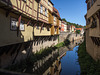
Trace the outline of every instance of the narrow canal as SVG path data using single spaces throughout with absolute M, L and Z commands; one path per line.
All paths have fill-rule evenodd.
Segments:
M 58 49 L 54 50 L 49 54 L 36 62 L 32 65 L 30 67 L 30 65 L 24 69 L 23 68 L 23 73 L 26 73 L 34 75 L 80 75 L 80 66 L 78 60 L 78 55 L 77 53 L 79 45 L 78 47 L 78 45 L 80 42 L 81 44 L 83 40 L 81 39 L 82 40 L 77 40 L 73 42 L 71 42 L 69 46 L 62 47 Z M 8 75 L 8 73 L 6 74 Z
M 41 61 L 48 60 L 44 63 L 42 62 L 43 67 L 41 67 L 35 71 L 34 69 L 34 74 L 43 75 L 80 75 L 80 66 L 78 60 L 78 54 L 77 53 L 79 45 L 78 47 L 79 42 L 80 43 L 82 43 L 83 40 L 81 39 L 82 40 L 77 40 L 73 42 L 71 42 L 69 46 L 62 47 L 58 50 L 57 48 L 57 50 L 52 52 L 50 55 L 45 58 L 43 58 L 45 59 Z
M 78 56 L 77 51 L 79 46 L 75 46 L 77 47 L 74 47 L 72 51 L 67 51 L 65 56 L 63 57 L 62 57 L 61 61 L 61 65 L 62 69 L 60 75 L 80 75 L 80 66 L 78 60 Z
M 79 40 L 77 40 L 73 42 L 71 42 L 69 46 L 61 47 L 58 51 L 58 49 L 55 51 L 54 51 L 48 56 L 42 60 L 42 63 L 40 60 L 40 62 L 43 67 L 41 67 L 36 70 L 34 70 L 34 74 L 43 75 L 80 75 L 80 66 L 78 60 L 78 53 L 77 55 L 78 47 L 79 47 L 78 44 L 81 43 L 82 43 L 83 39 Z M 43 63 L 43 61 L 45 61 L 46 59 L 47 61 Z

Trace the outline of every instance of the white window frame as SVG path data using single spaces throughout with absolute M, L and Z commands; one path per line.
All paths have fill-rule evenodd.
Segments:
M 49 0 L 48 1 L 48 5 L 50 5 L 50 4 Z
M 26 30 L 25 29 L 24 21 L 22 19 L 20 25 L 20 30 L 22 31 Z
M 47 9 L 45 7 L 45 16 L 47 16 Z
M 18 22 L 17 24 L 17 19 L 12 17 L 10 18 L 11 22 L 10 21 L 11 25 L 10 23 L 10 29 L 13 30 L 17 30 L 17 26 Z
M 43 13 L 43 7 L 44 6 L 40 5 L 40 13 Z
M 36 29 L 39 29 L 39 25 L 38 26 L 37 24 Z

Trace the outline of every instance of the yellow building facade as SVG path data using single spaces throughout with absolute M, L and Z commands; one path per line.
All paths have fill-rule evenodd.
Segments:
M 51 22 L 52 14 L 51 14 L 53 11 L 53 3 L 49 0 L 41 0 L 38 4 L 38 24 L 35 26 L 34 31 L 34 36 L 51 36 L 52 32 L 51 34 L 52 30 L 51 32 L 52 23 L 51 25 L 52 20 Z M 50 16 L 49 17 L 49 15 L 50 15 Z
M 56 16 L 55 21 L 54 18 L 54 14 L 53 16 L 54 10 L 53 3 L 49 0 L 40 0 L 38 3 L 38 0 L 0 0 L 0 18 L 1 16 L 0 20 L 1 28 L 0 26 L 1 30 L 0 28 L 1 35 L 0 40 L 1 40 L 0 45 L 1 46 L 9 45 L 17 43 L 27 42 L 28 41 L 32 41 L 34 36 L 45 36 L 58 35 L 59 33 L 59 18 L 61 17 Z M 58 10 L 57 13 L 59 13 Z
M 6 67 L 20 61 L 21 60 L 27 58 L 29 55 L 38 51 L 40 51 L 40 49 L 48 47 L 52 45 L 56 45 L 58 43 L 59 27 L 59 22 L 60 16 L 57 16 L 58 15 L 54 14 L 53 3 L 49 0 L 0 0 L 0 35 L 1 33 L 0 40 L 0 67 Z M 56 20 L 55 25 L 54 22 L 54 15 L 56 15 Z
M 24 0 L 26 1 L 22 0 L 0 0 L 0 24 L 1 28 L 0 26 L 1 29 L 0 30 L 1 35 L 0 40 L 0 46 L 10 45 L 12 44 L 24 42 L 31 41 L 33 40 L 33 35 L 34 37 L 33 32 L 34 32 L 33 28 L 35 23 L 37 19 L 37 2 L 34 0 Z

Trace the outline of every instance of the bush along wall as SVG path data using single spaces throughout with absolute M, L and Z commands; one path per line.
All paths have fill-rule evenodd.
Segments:
M 78 53 L 79 59 L 78 58 L 81 69 L 81 75 L 100 75 L 100 61 L 97 62 L 94 60 L 92 58 L 86 51 L 86 42 L 84 41 L 79 47 Z

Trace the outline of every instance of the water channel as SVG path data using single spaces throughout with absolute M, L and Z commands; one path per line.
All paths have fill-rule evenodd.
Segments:
M 66 51 L 66 55 L 63 56 L 60 61 L 61 61 L 61 70 L 60 75 L 80 75 L 81 69 L 80 71 L 80 66 L 78 60 L 78 55 L 77 50 L 78 52 L 78 46 L 79 48 L 78 44 L 83 42 L 83 39 L 79 40 L 77 40 L 73 42 L 71 42 L 71 43 L 67 48 L 70 50 Z
M 79 46 L 78 45 L 78 44 L 83 42 L 83 39 L 79 39 L 81 40 L 78 40 L 71 42 L 69 46 L 62 47 L 58 49 L 52 51 L 51 53 L 44 57 L 40 60 L 39 60 L 32 65 L 30 66 L 24 70 L 23 69 L 23 73 L 26 73 L 34 75 L 80 75 L 81 69 L 80 71 L 80 66 L 78 60 L 78 56 L 77 51 Z M 5 74 L 2 75 L 8 75 L 8 74 L 10 75 L 7 71 L 7 73 L 5 72 L 1 72 Z M 20 74 L 22 75 L 23 75 L 25 74 Z M 18 75 L 19 75 L 19 74 L 15 74 Z M 12 75 L 14 74 L 10 74 Z
M 77 51 L 79 46 L 78 45 L 80 42 L 81 44 L 83 40 L 81 39 L 82 40 L 78 40 L 71 42 L 71 44 L 70 45 L 66 47 L 66 46 L 61 48 L 58 50 L 53 51 L 53 52 L 43 59 L 37 62 L 37 67 L 35 64 L 36 67 L 33 68 L 33 73 L 37 75 L 37 74 L 40 75 L 80 75 L 80 66 L 78 60 L 78 56 Z

